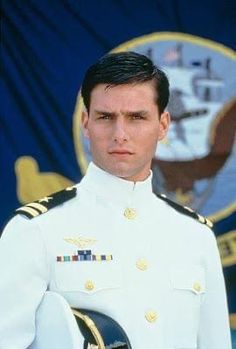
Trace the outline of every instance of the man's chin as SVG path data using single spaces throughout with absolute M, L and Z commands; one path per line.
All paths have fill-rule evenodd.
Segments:
M 135 182 L 137 181 L 141 181 L 146 178 L 140 178 L 140 174 L 134 171 L 131 171 L 123 168 L 117 169 L 118 168 L 114 169 L 106 170 L 111 174 L 124 180 Z
M 106 170 L 106 171 L 115 176 L 121 178 L 125 180 L 129 180 L 129 178 L 134 176 L 134 173 L 126 168 L 124 167 L 126 166 L 122 166 L 118 167 L 112 167 L 111 169 L 111 167 Z

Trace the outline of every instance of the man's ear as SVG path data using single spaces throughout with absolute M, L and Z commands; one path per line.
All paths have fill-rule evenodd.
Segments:
M 170 123 L 170 116 L 169 112 L 165 111 L 161 114 L 160 119 L 160 126 L 158 139 L 159 141 L 165 138 L 166 135 L 168 131 Z
M 85 109 L 82 113 L 81 118 L 82 129 L 83 133 L 86 138 L 89 138 L 89 136 L 88 124 L 89 118 L 88 113 Z

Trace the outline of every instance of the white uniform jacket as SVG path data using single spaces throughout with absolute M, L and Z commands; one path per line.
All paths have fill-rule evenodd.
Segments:
M 215 238 L 210 229 L 192 218 L 178 212 L 153 194 L 151 187 L 151 176 L 145 181 L 135 183 L 123 180 L 108 174 L 91 163 L 85 176 L 77 187 L 76 197 L 31 220 L 18 214 L 9 222 L 0 241 L 0 349 L 26 349 L 35 337 L 35 312 L 46 290 L 54 291 L 60 294 L 74 307 L 91 309 L 104 313 L 113 318 L 124 328 L 134 349 L 231 349 L 225 288 L 221 265 Z

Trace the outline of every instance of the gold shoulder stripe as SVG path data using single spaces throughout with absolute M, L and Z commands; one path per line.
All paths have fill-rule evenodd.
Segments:
M 206 220 L 205 219 L 202 215 L 198 214 L 197 213 L 198 220 L 199 222 L 204 224 Z
M 186 215 L 191 217 L 195 219 L 199 222 L 206 225 L 210 228 L 213 228 L 213 223 L 207 218 L 199 214 L 189 207 L 185 206 L 183 206 L 169 199 L 166 195 L 162 194 L 157 194 L 157 198 L 158 197 L 164 201 L 173 208 L 179 212 Z
M 22 214 L 29 218 L 30 219 L 38 216 L 47 212 L 51 209 L 56 207 L 75 197 L 76 197 L 77 190 L 75 186 L 73 187 L 69 187 L 44 198 L 27 204 L 25 206 L 21 207 L 16 210 L 16 214 Z
M 39 215 L 40 213 L 34 209 L 29 207 L 23 206 L 25 207 L 22 207 L 16 210 L 17 213 L 24 213 L 24 212 L 29 214 L 31 217 L 35 217 Z
M 34 203 L 30 203 L 25 206 L 30 207 L 31 207 L 36 209 L 40 211 L 42 213 L 44 213 L 48 211 L 48 209 L 43 205 L 39 203 L 33 202 Z
M 209 228 L 213 228 L 213 222 L 209 219 L 205 217 L 205 223 Z
M 199 222 L 206 225 L 210 228 L 214 227 L 213 226 L 213 223 L 207 218 L 206 217 L 201 215 L 197 213 L 197 218 Z

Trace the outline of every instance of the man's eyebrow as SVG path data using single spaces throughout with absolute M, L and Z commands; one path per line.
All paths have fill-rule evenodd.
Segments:
M 114 112 L 104 111 L 106 110 L 102 111 L 104 110 L 95 110 L 95 113 L 99 115 L 108 115 L 113 116 L 117 114 Z
M 125 112 L 125 115 L 132 116 L 138 115 L 143 116 L 147 115 L 148 113 L 147 111 L 143 110 L 138 110 L 136 111 L 131 111 Z
M 122 112 L 123 115 L 128 116 L 133 116 L 137 115 L 144 116 L 148 114 L 149 113 L 145 110 L 138 110 L 136 111 L 126 111 Z M 95 113 L 98 115 L 116 116 L 119 114 L 115 112 L 112 112 L 104 110 L 95 110 Z

